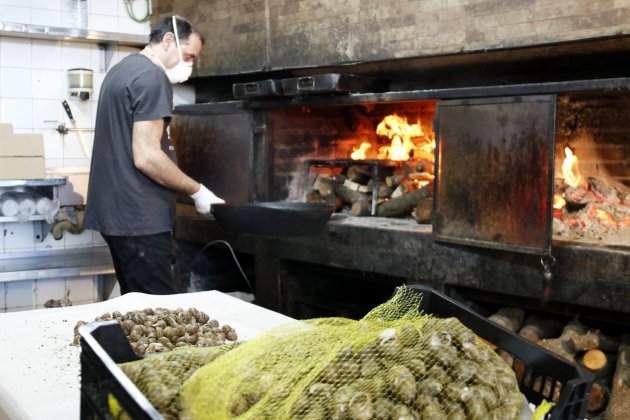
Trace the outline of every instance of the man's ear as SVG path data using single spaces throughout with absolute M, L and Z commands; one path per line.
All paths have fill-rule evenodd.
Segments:
M 175 37 L 173 32 L 168 32 L 163 36 L 161 44 L 164 51 L 168 50 L 169 44 L 174 43 L 175 43 Z

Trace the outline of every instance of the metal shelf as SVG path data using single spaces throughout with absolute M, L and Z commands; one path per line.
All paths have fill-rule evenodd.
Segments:
M 58 187 L 61 185 L 65 185 L 67 181 L 67 177 L 48 177 L 50 178 L 18 180 L 10 179 L 0 179 L 0 188 L 39 187 L 50 187 L 53 201 L 58 199 Z M 28 218 L 25 222 L 36 222 L 35 237 L 36 240 L 43 241 L 50 230 L 52 225 L 46 221 L 45 215 L 34 214 Z M 16 216 L 0 216 L 0 223 L 4 223 L 21 222 Z
M 63 40 L 75 42 L 97 43 L 101 51 L 101 56 L 100 71 L 106 71 L 113 55 L 114 50 L 118 45 L 136 47 L 142 47 L 146 45 L 148 41 L 148 35 L 124 34 L 112 32 L 98 31 L 87 29 L 80 29 L 28 24 L 0 21 L 0 36 L 20 37 L 33 39 L 54 40 Z
M 67 181 L 67 177 L 48 177 L 50 178 L 34 179 L 0 179 L 0 187 L 19 187 L 24 186 L 28 187 L 43 186 L 53 186 L 64 185 Z

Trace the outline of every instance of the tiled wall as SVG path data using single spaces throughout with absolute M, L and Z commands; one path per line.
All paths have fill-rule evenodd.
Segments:
M 15 133 L 38 133 L 44 136 L 46 167 L 58 173 L 81 173 L 68 178 L 76 183 L 67 187 L 79 201 L 84 200 L 85 186 L 90 160 L 83 153 L 75 132 L 63 136 L 56 129 L 60 123 L 70 124 L 61 104 L 62 100 L 68 100 L 75 119 L 81 128 L 94 128 L 98 92 L 106 72 L 101 72 L 101 56 L 98 44 L 68 41 L 46 40 L 0 36 L 0 122 L 12 124 Z M 0 312 L 37 308 L 41 308 L 46 300 L 65 298 L 65 290 L 70 289 L 70 299 L 74 304 L 94 302 L 97 298 L 96 281 L 91 277 L 50 279 L 0 283 Z M 66 233 L 60 241 L 48 234 L 43 241 L 36 239 L 36 223 L 0 223 L 0 258 L 8 258 L 48 251 L 105 245 L 99 233 L 88 231 L 75 235 Z M 70 28 L 69 9 L 74 0 L 0 0 L 0 21 Z M 88 0 L 88 28 L 93 30 L 141 35 L 149 35 L 149 23 L 135 23 L 127 14 L 123 0 Z M 67 70 L 76 67 L 93 69 L 94 73 L 94 92 L 88 101 L 79 101 L 67 93 Z M 109 67 L 139 48 L 119 46 L 114 54 Z M 135 0 L 134 7 L 136 17 L 144 16 L 147 2 Z M 85 132 L 84 137 L 90 150 L 92 143 L 92 132 Z

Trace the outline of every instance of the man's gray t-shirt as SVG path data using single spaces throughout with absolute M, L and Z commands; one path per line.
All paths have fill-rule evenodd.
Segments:
M 132 150 L 132 132 L 134 122 L 165 119 L 161 147 L 175 162 L 175 154 L 170 142 L 167 129 L 173 106 L 171 85 L 164 71 L 142 55 L 133 53 L 111 68 L 103 81 L 98 102 L 86 211 L 83 226 L 111 236 L 130 236 L 147 235 L 171 231 L 175 220 L 175 210 L 176 192 L 166 188 L 155 182 L 138 170 L 134 164 Z

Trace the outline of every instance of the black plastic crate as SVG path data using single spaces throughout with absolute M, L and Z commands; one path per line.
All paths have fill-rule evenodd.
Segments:
M 138 360 L 144 357 L 133 352 L 121 326 L 117 321 L 111 320 L 82 325 L 78 330 L 81 337 L 81 352 L 80 359 L 81 373 L 80 392 L 81 396 L 80 407 L 80 419 L 112 419 L 108 399 L 110 394 L 114 396 L 119 403 L 133 419 L 164 419 L 141 392 L 116 364 Z
M 550 420 L 565 420 L 584 419 L 593 379 L 593 375 L 585 369 L 492 322 L 456 301 L 432 289 L 421 286 L 408 286 L 423 294 L 420 308 L 423 312 L 441 317 L 455 317 L 482 338 L 514 356 L 524 364 L 525 369 L 519 380 L 520 389 L 530 403 L 537 405 L 544 399 L 551 401 L 557 387 L 562 387 L 559 398 L 550 414 L 546 418 Z
M 575 420 L 584 418 L 593 377 L 586 370 L 497 325 L 458 302 L 432 289 L 421 286 L 407 286 L 423 295 L 420 308 L 423 312 L 444 318 L 455 317 L 479 336 L 516 357 L 525 364 L 525 371 L 519 381 L 521 391 L 530 403 L 538 405 L 543 399 L 550 401 L 556 387 L 562 387 L 559 397 L 547 420 Z M 133 352 L 122 329 L 116 320 L 82 325 L 79 330 L 81 340 L 81 419 L 111 419 L 107 395 L 112 394 L 133 419 L 163 419 L 160 414 L 116 364 L 137 360 L 143 357 Z

